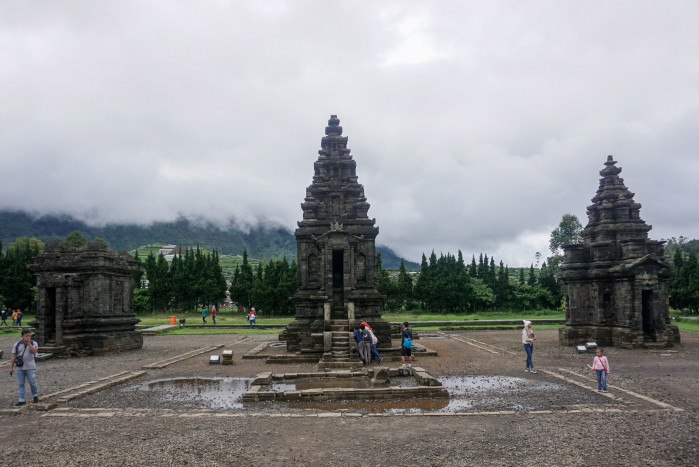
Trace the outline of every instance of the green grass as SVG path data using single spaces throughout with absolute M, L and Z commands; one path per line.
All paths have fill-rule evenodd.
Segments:
M 219 335 L 220 334 L 243 334 L 247 335 L 266 334 L 279 334 L 282 329 L 263 329 L 255 328 L 257 329 L 242 328 L 238 329 L 224 328 L 218 328 L 211 326 L 212 327 L 198 328 L 178 328 L 164 331 L 160 331 L 156 334 L 165 334 L 190 335 L 213 334 Z
M 391 313 L 385 313 L 381 316 L 388 321 L 406 321 L 410 322 L 431 321 L 479 320 L 516 319 L 536 318 L 537 319 L 560 319 L 565 318 L 565 313 L 557 310 L 537 310 L 529 312 L 517 312 L 509 311 L 485 312 L 460 314 L 414 313 L 409 312 Z
M 188 313 L 165 313 L 147 314 L 137 315 L 141 320 L 140 325 L 156 326 L 170 324 L 170 316 L 175 316 L 177 325 L 182 318 L 186 319 L 186 324 L 202 324 L 201 312 L 190 312 Z M 217 312 L 217 324 L 247 324 L 246 315 L 236 312 Z M 257 316 L 257 323 L 262 324 L 287 324 L 293 320 L 293 316 Z M 207 323 L 213 325 L 210 314 L 207 310 Z
M 676 324 L 681 331 L 699 333 L 699 319 L 695 319 L 681 318 L 681 317 L 672 322 Z

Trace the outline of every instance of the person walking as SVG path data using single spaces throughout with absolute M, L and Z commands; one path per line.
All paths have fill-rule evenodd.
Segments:
M 253 306 L 250 310 L 249 314 L 247 316 L 247 320 L 248 320 L 250 324 L 250 327 L 252 330 L 256 322 L 256 316 L 255 309 Z
M 217 310 L 215 305 L 213 305 L 211 311 L 211 317 L 214 325 L 216 325 L 216 318 Z
M 534 345 L 535 335 L 532 330 L 532 322 L 527 320 L 523 320 L 524 324 L 524 327 L 522 331 L 522 341 L 524 349 L 526 353 L 526 367 L 525 371 L 530 372 L 536 374 L 537 370 L 533 367 L 532 356 Z
M 28 329 L 24 329 L 21 334 L 22 338 L 12 348 L 9 373 L 12 377 L 16 366 L 18 385 L 19 401 L 14 405 L 21 406 L 26 405 L 25 381 L 29 382 L 30 388 L 34 403 L 39 402 L 37 385 L 35 380 L 36 362 L 35 356 L 38 352 L 38 344 L 31 339 L 31 331 Z
M 7 311 L 4 309 L 2 309 L 0 315 L 1 321 L 0 325 L 8 326 L 6 322 L 7 316 Z
M 17 318 L 16 316 L 17 324 L 15 325 L 20 326 L 22 325 L 21 322 L 23 314 L 21 310 L 22 309 L 17 309 Z
M 593 365 L 587 365 L 591 370 L 596 371 L 597 380 L 598 384 L 598 392 L 607 393 L 607 375 L 609 372 L 609 365 L 607 357 L 603 355 L 603 348 L 597 348 L 595 357 L 593 361 Z
M 12 326 L 16 326 L 17 324 L 17 312 L 16 310 L 12 310 Z
M 205 305 L 202 309 L 202 316 L 203 324 L 207 324 L 206 317 L 207 311 Z
M 406 321 L 401 324 L 401 353 L 400 351 L 402 367 L 406 369 L 406 358 L 408 361 L 407 368 L 410 368 L 414 359 L 412 355 L 412 340 L 413 336 L 412 331 L 409 327 L 409 323 Z

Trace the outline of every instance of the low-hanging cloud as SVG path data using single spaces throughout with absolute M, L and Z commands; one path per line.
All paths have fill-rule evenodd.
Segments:
M 357 171 L 381 233 L 377 241 L 416 261 L 422 253 L 462 251 L 467 258 L 482 251 L 513 266 L 529 265 L 537 251 L 547 256 L 548 235 L 564 213 L 574 213 L 586 224 L 585 209 L 594 195 L 607 153 L 614 155 L 655 239 L 677 236 L 699 237 L 699 224 L 695 212 L 699 111 L 698 70 L 694 64 L 699 31 L 694 24 L 699 4 L 682 0 L 661 6 L 640 2 L 530 2 L 523 4 L 504 2 L 338 2 L 321 5 L 313 1 L 209 2 L 75 1 L 59 2 L 5 2 L 0 5 L 0 165 L 0 209 L 23 209 L 38 213 L 65 212 L 92 223 L 164 221 L 183 215 L 224 226 L 232 219 L 244 226 L 266 221 L 295 228 L 329 114 L 338 114 L 357 164 Z

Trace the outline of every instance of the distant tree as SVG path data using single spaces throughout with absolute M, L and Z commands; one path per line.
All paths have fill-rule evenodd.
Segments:
M 533 286 L 536 282 L 536 278 L 534 270 L 534 267 L 533 262 L 530 267 L 527 282 L 528 285 Z
M 578 244 L 582 243 L 582 225 L 576 215 L 568 214 L 564 214 L 558 227 L 551 232 L 549 247 L 553 255 L 557 255 L 561 254 L 561 247 L 566 244 Z
M 231 299 L 236 302 L 242 304 L 248 308 L 251 306 L 252 291 L 253 285 L 253 273 L 252 268 L 249 263 L 247 250 L 244 249 L 242 263 L 239 269 L 237 264 L 233 277 L 232 282 L 230 287 Z
M 390 279 L 388 271 L 383 269 L 382 262 L 381 253 L 377 250 L 375 260 L 376 282 L 376 287 L 377 291 L 385 296 L 383 305 L 384 309 L 395 309 L 398 305 L 397 288 L 395 287 Z
M 66 237 L 62 243 L 63 246 L 72 247 L 81 247 L 86 245 L 87 241 L 83 235 L 79 231 L 75 230 L 66 236 Z
M 401 260 L 399 268 L 399 272 L 396 285 L 397 293 L 399 299 L 402 305 L 404 305 L 408 308 L 412 308 L 413 292 L 413 285 L 412 278 L 408 274 L 405 268 L 403 260 Z
M 28 267 L 42 251 L 44 246 L 42 242 L 35 238 L 21 237 L 11 244 L 3 255 L 0 247 L 0 296 L 7 306 L 24 310 L 30 309 L 34 301 L 36 281 Z
M 472 255 L 472 260 L 469 269 L 469 273 L 470 277 L 474 278 L 477 277 L 478 273 L 477 267 L 475 259 L 475 255 Z

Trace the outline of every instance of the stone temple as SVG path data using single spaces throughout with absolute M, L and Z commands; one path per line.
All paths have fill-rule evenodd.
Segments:
M 587 210 L 589 221 L 582 233 L 583 245 L 564 245 L 564 259 L 560 276 L 564 285 L 566 317 L 566 325 L 558 331 L 561 345 L 576 345 L 592 341 L 604 346 L 638 347 L 647 346 L 670 346 L 680 341 L 679 331 L 676 325 L 670 324 L 669 313 L 668 281 L 672 274 L 672 265 L 665 261 L 663 241 L 649 240 L 648 233 L 651 229 L 640 217 L 640 204 L 633 201 L 634 194 L 627 189 L 612 156 L 608 156 L 596 194 Z
M 307 188 L 305 200 L 302 204 L 303 220 L 299 221 L 295 234 L 297 243 L 298 289 L 292 299 L 295 306 L 295 318 L 287 327 L 287 351 L 322 355 L 322 362 L 348 363 L 351 358 L 349 334 L 355 323 L 368 322 L 379 340 L 378 347 L 390 347 L 390 324 L 381 318 L 380 307 L 384 298 L 375 288 L 375 239 L 379 231 L 374 219 L 368 219 L 369 204 L 356 174 L 356 163 L 351 156 L 337 116 L 332 115 L 325 130 L 318 159 L 315 163 L 312 184 Z
M 103 354 L 108 352 L 143 348 L 142 335 L 134 329 L 139 320 L 133 311 L 133 277 L 140 269 L 138 263 L 126 253 L 120 253 L 98 244 L 90 243 L 83 247 L 65 247 L 55 243 L 49 243 L 42 254 L 38 256 L 30 268 L 37 277 L 38 300 L 35 327 L 37 341 L 43 352 L 72 355 Z

